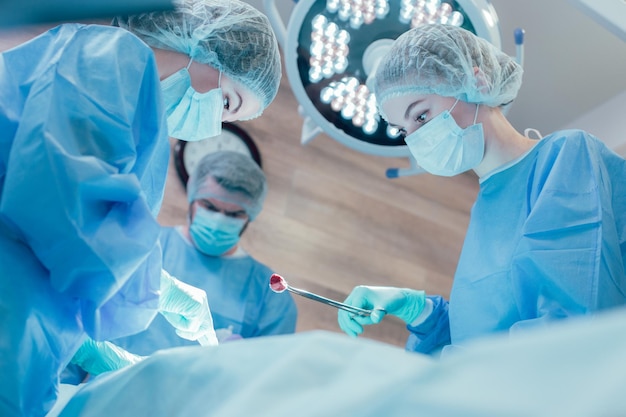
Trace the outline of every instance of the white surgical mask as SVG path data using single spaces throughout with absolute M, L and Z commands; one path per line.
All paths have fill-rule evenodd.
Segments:
M 482 161 L 484 154 L 484 136 L 482 124 L 476 124 L 478 112 L 478 104 L 473 124 L 464 129 L 460 128 L 450 113 L 459 101 L 458 98 L 452 108 L 441 113 L 405 138 L 405 142 L 416 161 L 423 169 L 432 174 L 442 176 L 454 176 L 474 168 Z
M 161 81 L 162 94 L 166 109 L 168 130 L 169 136 L 187 141 L 196 141 L 220 135 L 222 128 L 222 117 L 224 102 L 221 86 L 204 93 L 197 92 L 191 85 L 191 80 L 188 68 L 191 63 L 189 65 Z M 221 71 L 219 84 L 221 85 Z

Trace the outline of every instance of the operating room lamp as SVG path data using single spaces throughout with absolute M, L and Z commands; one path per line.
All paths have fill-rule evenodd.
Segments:
M 323 132 L 349 148 L 372 155 L 391 157 L 408 157 L 411 168 L 389 168 L 386 174 L 389 178 L 425 172 L 415 162 L 398 130 L 388 125 L 377 113 L 375 99 L 367 84 L 368 76 L 374 72 L 379 61 L 394 40 L 402 33 L 422 23 L 444 23 L 460 26 L 487 40 L 501 49 L 501 41 L 497 14 L 488 0 L 301 0 L 294 5 L 286 29 L 276 7 L 276 0 L 264 0 L 264 7 L 284 52 L 285 70 L 293 92 L 299 103 L 299 113 L 304 119 L 300 143 L 305 144 Z M 522 61 L 523 30 L 516 32 L 517 60 Z

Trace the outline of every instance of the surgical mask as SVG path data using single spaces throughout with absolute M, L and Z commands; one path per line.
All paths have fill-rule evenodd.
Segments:
M 221 213 L 208 210 L 202 207 L 197 207 L 195 213 L 194 217 L 189 229 L 192 240 L 197 249 L 204 254 L 211 256 L 220 256 L 237 244 L 240 238 L 240 234 L 245 224 L 245 219 L 234 218 L 226 216 Z
M 221 134 L 222 126 L 222 116 L 224 105 L 223 94 L 221 88 L 221 71 L 217 88 L 201 94 L 192 88 L 190 75 L 188 69 L 192 61 L 190 60 L 189 65 L 161 81 L 161 88 L 166 110 L 169 136 L 187 141 L 197 141 Z
M 478 112 L 478 104 L 473 124 L 464 129 L 460 128 L 450 113 L 459 101 L 458 98 L 452 108 L 441 113 L 405 138 L 405 142 L 416 161 L 423 169 L 432 174 L 442 176 L 454 176 L 474 168 L 482 161 L 484 154 L 484 136 L 482 124 L 476 124 Z

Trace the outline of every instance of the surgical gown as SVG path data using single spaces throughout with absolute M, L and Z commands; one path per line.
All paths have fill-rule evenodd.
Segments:
M 296 330 L 297 308 L 290 293 L 274 293 L 269 286 L 269 279 L 273 271 L 249 255 L 217 257 L 207 256 L 198 251 L 183 235 L 180 228 L 167 227 L 162 230 L 161 241 L 163 249 L 163 267 L 172 275 L 191 285 L 206 291 L 216 332 L 222 341 L 237 337 L 245 338 L 292 333 Z M 198 344 L 179 337 L 172 326 L 162 316 L 157 316 L 146 331 L 111 342 L 137 355 L 148 355 L 159 349 Z
M 53 404 L 58 376 L 87 335 L 98 340 L 113 339 L 145 329 L 157 312 L 162 252 L 158 241 L 160 230 L 155 218 L 161 203 L 167 170 L 169 147 L 160 94 L 159 76 L 152 50 L 132 34 L 119 28 L 95 25 L 64 24 L 0 55 L 0 416 L 42 416 Z
M 458 346 L 473 338 L 493 332 L 512 331 L 543 324 L 551 320 L 586 314 L 626 303 L 626 161 L 610 150 L 598 139 L 582 130 L 558 131 L 539 141 L 527 154 L 481 179 L 479 194 L 471 212 L 471 219 L 455 275 L 449 303 L 439 297 L 432 297 L 436 309 L 420 326 L 408 326 L 410 333 L 406 349 L 428 353 L 439 350 L 449 343 Z

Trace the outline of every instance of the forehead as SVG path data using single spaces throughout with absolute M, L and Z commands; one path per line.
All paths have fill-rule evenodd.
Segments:
M 410 93 L 401 95 L 389 97 L 381 104 L 381 109 L 386 118 L 389 123 L 398 125 L 405 120 L 405 114 L 410 105 L 416 102 L 423 102 L 425 103 L 433 96 L 415 93 Z
M 214 178 L 207 175 L 197 189 L 195 194 L 193 197 L 194 200 L 208 200 L 217 207 L 222 209 L 235 211 L 249 204 L 249 200 L 246 196 L 239 192 L 231 192 L 220 186 Z
M 206 198 L 196 199 L 195 202 L 203 201 L 207 201 L 216 208 L 225 211 L 233 212 L 242 211 L 246 211 L 243 206 L 233 202 L 225 201 L 219 198 L 215 197 L 208 197 Z

